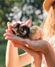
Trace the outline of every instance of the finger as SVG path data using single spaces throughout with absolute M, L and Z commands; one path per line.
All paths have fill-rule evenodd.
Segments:
M 12 40 L 18 41 L 16 40 L 18 39 L 17 36 L 10 33 L 5 33 L 4 36 L 7 37 L 8 37 Z
M 6 32 L 3 36 L 5 37 L 9 35 L 7 34 Z
M 19 23 L 12 23 L 12 26 L 14 27 Z
M 4 31 L 7 32 L 9 30 L 7 29 Z
M 5 38 L 9 39 L 8 38 L 12 39 L 16 39 L 13 37 L 15 36 L 9 33 L 6 33 L 4 34 Z
M 5 39 L 8 39 L 8 37 L 5 37 Z
M 6 35 L 6 33 L 2 35 L 5 37 Z
M 13 40 L 11 37 L 7 36 L 4 38 L 8 40 Z
M 8 29 L 12 29 L 12 24 L 9 22 L 7 23 Z
M 12 34 L 10 33 L 5 33 L 4 36 L 12 36 Z
M 10 32 L 10 30 L 8 29 L 6 29 L 5 32 Z
M 8 29 L 6 29 L 5 32 L 8 33 L 9 33 L 13 34 L 12 30 Z

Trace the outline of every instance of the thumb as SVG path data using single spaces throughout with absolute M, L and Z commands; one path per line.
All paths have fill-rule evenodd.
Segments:
M 9 32 L 12 33 L 12 26 L 10 22 L 8 22 L 7 25 Z

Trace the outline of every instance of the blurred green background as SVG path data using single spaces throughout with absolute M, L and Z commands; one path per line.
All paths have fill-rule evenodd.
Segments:
M 7 29 L 7 22 L 11 20 L 8 19 L 12 17 L 8 16 L 11 14 L 9 13 L 13 13 L 12 10 L 14 7 L 18 7 L 19 8 L 23 11 L 24 10 L 22 10 L 24 5 L 27 4 L 31 4 L 31 7 L 32 5 L 35 9 L 36 12 L 37 8 L 39 10 L 41 10 L 41 13 L 39 14 L 42 14 L 42 7 L 43 0 L 0 0 L 0 67 L 5 67 L 5 58 L 6 50 L 6 46 L 7 40 L 4 39 L 3 35 L 5 32 L 6 27 Z M 33 17 L 34 18 L 33 23 L 38 24 L 36 25 L 40 24 L 38 20 L 38 15 L 34 15 L 34 13 L 31 15 L 30 16 Z M 25 52 L 23 50 L 19 50 L 21 54 L 22 53 Z M 25 67 L 32 67 L 29 65 L 27 66 Z M 42 23 L 42 18 L 41 21 Z M 29 3 L 29 1 L 30 1 L 30 2 Z M 32 16 L 32 15 L 33 15 L 34 16 Z M 12 20 L 13 20 L 13 19 L 12 18 Z M 29 15 L 28 15 L 28 16 L 29 16 Z

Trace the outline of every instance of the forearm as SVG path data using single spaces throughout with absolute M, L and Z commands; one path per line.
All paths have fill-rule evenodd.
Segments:
M 21 57 L 20 58 L 22 58 L 21 61 L 20 60 L 21 64 L 25 64 L 26 63 L 27 64 L 27 63 L 31 63 L 32 62 L 32 64 L 31 65 L 32 67 L 35 67 L 38 66 L 38 67 L 41 67 L 41 58 L 43 57 L 41 55 L 43 54 L 39 52 L 35 52 L 32 50 L 26 47 L 23 47 L 24 50 L 26 50 L 29 54 L 26 54 L 26 55 L 25 54 L 23 56 L 21 55 Z M 31 56 L 29 54 L 31 54 Z M 32 56 L 34 57 L 32 58 Z M 22 63 L 22 62 L 24 62 Z M 33 63 L 34 62 L 34 64 Z M 38 61 L 37 60 L 38 60 Z M 34 65 L 34 66 L 33 66 Z
M 31 49 L 35 51 L 39 51 L 43 53 L 45 53 L 46 52 L 47 54 L 46 50 L 50 49 L 48 48 L 50 44 L 46 41 L 44 40 L 32 41 L 28 39 L 27 39 L 23 41 L 27 42 L 26 43 L 25 45 L 26 47 Z
M 51 45 L 46 41 L 40 40 L 41 41 L 36 41 L 36 45 L 34 42 L 33 40 L 33 42 L 29 41 L 30 42 L 26 41 L 27 42 L 29 47 L 27 48 L 30 48 L 36 51 L 39 51 L 43 53 L 47 62 L 48 66 L 49 67 L 55 67 L 55 53 Z M 29 45 L 29 43 L 30 43 L 30 44 Z M 33 44 L 34 44 L 34 45 L 33 46 Z M 32 46 L 32 47 L 31 48 L 31 46 Z
M 21 67 L 27 65 L 27 64 L 31 64 L 31 67 L 41 67 L 41 61 L 43 61 L 41 60 L 42 57 L 41 54 L 38 52 L 38 53 L 37 52 L 35 53 L 35 52 L 29 52 L 30 54 L 24 54 L 20 56 L 20 65 L 21 65 Z M 32 56 L 29 55 L 31 54 Z M 32 57 L 33 56 L 33 57 Z M 33 59 L 34 58 L 34 59 Z
M 22 56 L 22 54 L 18 57 L 20 57 L 20 63 L 21 67 L 29 64 L 32 64 L 34 60 L 32 56 L 30 54 L 26 53 L 25 52 Z
M 16 67 L 20 64 L 18 64 L 19 60 L 18 62 L 19 59 L 17 50 L 16 46 L 15 48 L 9 40 L 7 44 L 6 57 L 6 67 Z
M 50 45 L 48 52 L 45 56 L 48 66 L 49 67 L 55 67 L 55 53 L 52 47 Z

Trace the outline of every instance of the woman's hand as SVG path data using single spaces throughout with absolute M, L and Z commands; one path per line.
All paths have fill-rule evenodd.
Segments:
M 12 24 L 8 22 L 7 25 L 8 29 L 7 27 L 6 32 L 4 35 L 5 39 L 10 40 L 13 44 L 15 47 L 22 48 L 22 45 L 20 45 L 21 43 L 19 39 L 19 37 L 17 37 L 17 36 L 13 34 L 12 29 L 14 25 L 14 23 L 12 26 Z

